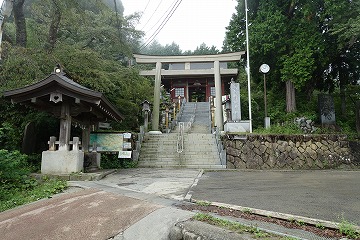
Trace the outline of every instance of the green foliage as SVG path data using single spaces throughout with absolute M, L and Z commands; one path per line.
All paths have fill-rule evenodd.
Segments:
M 7 150 L 1 149 L 0 152 L 0 176 L 1 188 L 2 190 L 11 189 L 18 189 L 16 188 L 22 189 L 27 187 L 28 181 L 28 174 L 30 173 L 30 169 L 27 163 L 27 156 L 20 153 L 21 152 L 15 151 L 11 152 Z M 1 198 L 1 192 L 0 195 Z
M 205 201 L 196 201 L 196 204 L 200 206 L 210 206 L 211 204 L 211 202 Z
M 131 159 L 119 159 L 117 155 L 118 154 L 102 154 L 101 157 L 101 168 L 106 169 L 119 169 L 136 168 L 138 164 Z
M 360 232 L 356 229 L 355 225 L 344 219 L 343 218 L 339 225 L 339 229 L 340 233 L 341 233 L 352 239 L 359 239 L 360 237 Z
M 256 237 L 261 238 L 266 238 L 271 236 L 271 235 L 256 228 L 257 227 L 246 226 L 239 223 L 214 217 L 208 214 L 200 213 L 198 213 L 192 218 L 198 221 L 201 221 L 230 230 L 240 234 L 245 233 L 250 233 L 255 235 Z
M 49 179 L 39 182 L 34 179 L 29 179 L 27 185 L 28 187 L 24 189 L 6 189 L 0 188 L 0 212 L 22 205 L 36 201 L 45 198 L 49 198 L 55 194 L 62 192 L 67 186 L 67 182 L 62 180 L 53 179 Z

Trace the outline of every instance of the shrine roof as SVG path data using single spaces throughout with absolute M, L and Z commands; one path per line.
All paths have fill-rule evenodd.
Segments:
M 117 121 L 120 121 L 125 118 L 120 114 L 114 105 L 100 92 L 95 91 L 85 87 L 75 82 L 66 76 L 63 72 L 59 73 L 54 72 L 39 82 L 17 89 L 6 91 L 3 93 L 4 97 L 10 99 L 14 103 L 20 103 L 34 107 L 43 111 L 53 113 L 54 115 L 59 117 L 59 111 L 55 109 L 60 105 L 59 102 L 69 102 L 73 108 L 72 116 L 76 119 L 80 120 L 85 120 L 90 116 L 98 121 L 110 119 Z M 53 94 L 58 95 L 59 101 L 50 98 Z

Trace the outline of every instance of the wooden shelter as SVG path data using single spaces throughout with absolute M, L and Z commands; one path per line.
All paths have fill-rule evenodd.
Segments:
M 60 119 L 60 129 L 58 145 L 57 149 L 54 141 L 50 141 L 50 145 L 49 150 L 53 152 L 68 152 L 81 151 L 75 154 L 83 159 L 84 152 L 88 151 L 89 147 L 91 126 L 95 126 L 100 122 L 111 120 L 120 121 L 124 118 L 119 112 L 106 98 L 102 93 L 89 89 L 75 82 L 64 74 L 61 68 L 55 68 L 53 72 L 46 78 L 32 85 L 17 89 L 4 92 L 4 97 L 10 99 L 14 103 L 19 103 L 31 106 L 41 111 L 47 112 L 55 116 Z M 82 137 L 82 150 L 77 150 L 77 143 L 75 149 L 70 139 L 72 122 L 81 126 L 83 130 Z M 49 173 L 61 173 L 76 172 L 82 170 L 82 164 L 77 162 L 75 167 L 69 169 L 68 166 L 57 165 L 55 168 L 51 168 Z M 44 153 L 43 151 L 42 169 L 43 171 L 44 157 Z M 56 168 L 60 168 L 58 172 Z M 58 161 L 55 159 L 52 161 Z

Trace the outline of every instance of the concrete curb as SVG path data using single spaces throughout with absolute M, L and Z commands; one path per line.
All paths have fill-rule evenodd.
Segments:
M 222 207 L 245 212 L 250 212 L 261 216 L 270 217 L 276 218 L 288 221 L 300 221 L 314 226 L 319 225 L 323 226 L 327 228 L 335 229 L 339 229 L 339 227 L 340 223 L 324 220 L 311 218 L 295 215 L 282 213 L 259 209 L 240 206 L 229 204 L 217 202 L 212 202 L 206 201 L 210 203 L 210 205 L 218 207 Z M 191 202 L 195 203 L 198 202 L 204 202 L 204 200 L 201 200 L 191 199 L 190 203 Z M 354 228 L 358 231 L 360 231 L 360 226 L 355 226 L 354 224 Z
M 32 176 L 39 180 L 40 180 L 44 177 L 51 178 L 55 178 L 68 181 L 98 181 L 110 174 L 116 172 L 116 169 L 112 169 L 108 170 L 101 170 L 97 172 L 85 173 L 79 172 L 81 173 L 65 174 L 41 174 L 35 173 L 30 175 Z

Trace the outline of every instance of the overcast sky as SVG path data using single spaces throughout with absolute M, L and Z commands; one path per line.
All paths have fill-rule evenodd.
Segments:
M 182 0 L 180 4 L 167 23 L 156 37 L 155 39 L 163 45 L 170 44 L 173 42 L 177 43 L 182 51 L 193 50 L 203 42 L 209 46 L 215 45 L 221 51 L 226 29 L 233 13 L 235 13 L 235 9 L 237 2 L 236 0 Z M 166 16 L 166 13 L 177 0 L 122 0 L 124 7 L 124 14 L 128 15 L 135 12 L 142 12 L 144 13 L 139 24 L 137 25 L 137 29 L 146 32 L 145 41 L 149 39 L 156 30 Z

